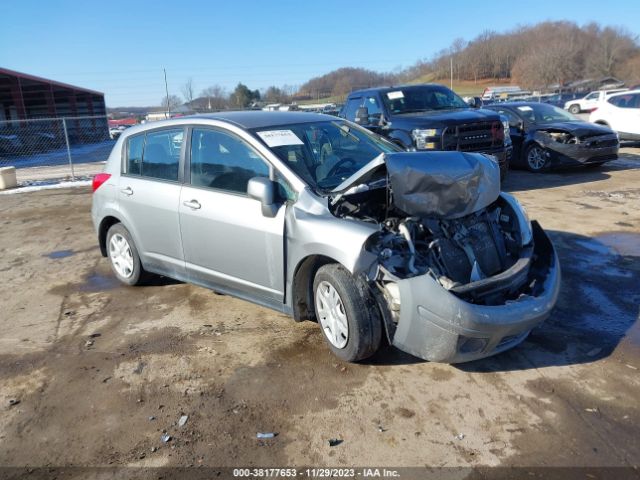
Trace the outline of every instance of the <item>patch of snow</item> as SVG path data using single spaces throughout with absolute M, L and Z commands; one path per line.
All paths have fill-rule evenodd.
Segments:
M 91 186 L 92 182 L 91 180 L 83 180 L 79 181 L 65 181 L 53 183 L 42 183 L 35 185 L 31 185 L 10 189 L 0 191 L 0 195 L 4 195 L 21 193 L 25 193 L 44 190 Z

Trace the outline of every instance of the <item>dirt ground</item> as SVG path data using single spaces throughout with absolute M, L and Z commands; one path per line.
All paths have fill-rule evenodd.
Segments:
M 329 354 L 316 323 L 296 323 L 285 316 L 202 288 L 165 280 L 146 287 L 123 287 L 114 280 L 106 260 L 100 256 L 90 219 L 90 190 L 82 188 L 0 196 L 0 467 L 25 467 L 100 466 L 154 467 L 221 466 L 407 466 L 420 467 L 525 466 L 636 467 L 640 464 L 640 327 L 640 149 L 625 149 L 620 159 L 601 168 L 536 175 L 513 170 L 503 188 L 513 193 L 552 236 L 564 271 L 560 302 L 549 320 L 517 348 L 493 358 L 455 366 L 427 363 L 388 347 L 363 364 L 343 364 Z M 274 439 L 256 440 L 256 432 L 277 432 Z M 185 426 L 176 425 L 181 415 L 189 415 Z M 161 442 L 165 430 L 172 440 Z M 329 447 L 329 439 L 343 441 Z

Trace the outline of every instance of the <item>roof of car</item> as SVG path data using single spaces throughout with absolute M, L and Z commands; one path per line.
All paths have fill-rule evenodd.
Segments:
M 377 92 L 379 91 L 384 92 L 402 89 L 404 90 L 409 89 L 413 89 L 419 87 L 423 87 L 427 86 L 432 87 L 441 87 L 445 86 L 440 84 L 434 83 L 425 83 L 421 84 L 412 84 L 402 85 L 388 86 L 374 87 L 363 89 L 355 90 L 348 94 L 351 96 L 357 94 L 361 94 L 369 92 Z
M 536 106 L 540 105 L 555 106 L 548 103 L 542 102 L 513 101 L 515 102 L 504 102 L 494 103 L 487 105 L 485 105 L 481 108 L 486 108 L 490 109 L 497 108 L 501 107 L 514 108 L 525 106 Z
M 609 98 L 619 96 L 624 96 L 630 94 L 635 94 L 640 93 L 640 87 L 639 89 L 635 89 L 617 92 L 608 96 Z
M 230 122 L 244 129 L 248 129 L 300 123 L 308 123 L 312 122 L 337 120 L 336 116 L 315 113 L 290 111 L 237 111 L 221 112 L 210 114 L 196 115 L 188 117 L 180 117 L 181 119 L 194 118 L 202 118 Z

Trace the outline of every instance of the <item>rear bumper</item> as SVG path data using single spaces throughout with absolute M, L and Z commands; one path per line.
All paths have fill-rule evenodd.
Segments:
M 557 300 L 560 284 L 560 267 L 553 245 L 540 227 L 534 221 L 534 252 L 526 284 L 535 284 L 528 293 L 507 301 L 500 305 L 482 305 L 470 303 L 448 291 L 428 275 L 398 281 L 401 307 L 400 317 L 392 342 L 397 348 L 429 361 L 449 363 L 460 363 L 491 356 L 519 344 L 533 328 L 542 323 L 549 315 Z

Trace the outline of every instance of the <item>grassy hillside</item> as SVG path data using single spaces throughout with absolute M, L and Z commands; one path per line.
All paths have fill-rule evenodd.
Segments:
M 509 85 L 512 83 L 504 80 L 488 79 L 478 80 L 478 82 L 462 80 L 458 81 L 454 79 L 453 84 L 453 90 L 461 96 L 477 96 L 481 95 L 484 89 L 489 86 L 504 86 Z M 299 101 L 298 104 L 333 103 L 341 103 L 345 101 L 346 96 L 331 96 L 318 99 Z M 417 78 L 408 82 L 409 84 L 430 83 L 438 83 L 449 87 L 450 81 L 447 79 L 434 80 L 432 74 L 428 74 Z

